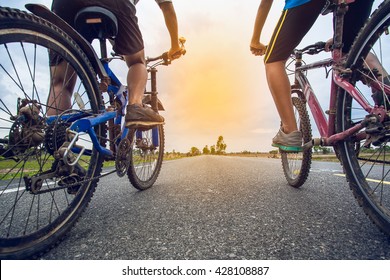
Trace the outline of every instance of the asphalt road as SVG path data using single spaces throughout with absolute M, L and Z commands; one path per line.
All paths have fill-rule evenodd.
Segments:
M 44 259 L 75 260 L 79 259 L 98 260 L 150 259 L 175 260 L 230 260 L 297 260 L 308 259 L 325 260 L 390 259 L 390 238 L 381 233 L 369 220 L 358 206 L 344 178 L 334 174 L 341 173 L 341 166 L 337 163 L 313 162 L 308 181 L 301 189 L 295 189 L 287 185 L 278 159 L 202 156 L 165 162 L 157 182 L 151 189 L 141 192 L 134 189 L 125 177 L 119 178 L 113 175 L 102 179 L 88 209 L 63 242 L 42 257 Z

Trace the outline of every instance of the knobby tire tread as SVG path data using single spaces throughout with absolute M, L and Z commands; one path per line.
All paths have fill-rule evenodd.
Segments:
M 55 36 L 54 40 L 66 42 L 70 46 L 67 46 L 69 52 L 77 52 L 77 57 L 82 57 L 82 64 L 86 72 L 92 87 L 95 88 L 97 105 L 98 109 L 102 104 L 101 98 L 97 84 L 96 75 L 94 70 L 83 52 L 71 38 L 57 27 L 49 22 L 32 14 L 16 9 L 5 7 L 0 7 L 0 29 L 13 28 L 25 29 L 40 33 L 46 36 Z M 65 238 L 67 234 L 80 218 L 82 213 L 87 207 L 95 191 L 99 179 L 92 181 L 83 195 L 82 199 L 76 206 L 77 208 L 71 217 L 65 217 L 62 219 L 68 219 L 63 226 L 57 227 L 51 230 L 49 236 L 39 243 L 34 243 L 33 245 L 22 250 L 15 249 L 13 252 L 4 254 L 0 250 L 0 255 L 1 259 L 5 258 L 14 259 L 37 258 L 41 256 L 49 250 L 56 246 Z M 91 159 L 90 167 L 93 164 L 93 173 L 94 177 L 98 177 L 102 171 L 103 159 L 101 155 L 98 154 Z M 106 125 L 101 125 L 98 132 L 101 137 L 100 141 L 104 144 L 106 136 Z M 58 39 L 60 35 L 62 39 Z
M 165 144 L 165 134 L 163 125 L 159 125 L 158 129 L 159 133 L 160 142 L 161 148 L 161 153 L 159 153 L 159 156 L 157 162 L 156 168 L 153 173 L 149 180 L 145 181 L 144 182 L 139 179 L 134 168 L 135 166 L 133 162 L 131 162 L 130 166 L 127 173 L 129 181 L 133 186 L 134 187 L 139 190 L 145 190 L 153 186 L 153 185 L 157 179 L 161 170 L 163 160 Z M 133 160 L 133 157 L 131 157 L 131 160 Z
M 290 186 L 297 188 L 301 187 L 306 181 L 308 177 L 310 171 L 311 161 L 311 150 L 307 150 L 302 152 L 302 163 L 299 174 L 297 178 L 291 178 L 289 174 L 290 170 L 288 160 L 288 153 L 282 152 L 282 164 L 284 175 Z M 300 123 L 298 124 L 301 128 L 304 140 L 305 143 L 311 140 L 312 134 L 309 116 L 307 110 L 306 105 L 300 97 L 292 97 L 293 106 L 297 109 L 300 119 Z
M 358 159 L 353 154 L 354 152 L 353 147 L 346 142 L 340 142 L 337 146 L 345 174 L 350 187 L 359 205 L 374 224 L 385 234 L 390 235 L 390 218 L 387 213 L 382 213 L 375 203 L 371 203 L 371 199 L 365 190 L 367 183 L 358 163 Z M 365 57 L 371 48 L 373 43 L 376 42 L 380 35 L 377 31 L 367 42 L 368 35 L 374 30 L 378 29 L 380 21 L 390 13 L 390 0 L 384 0 L 374 12 L 356 37 L 346 61 L 346 68 L 352 69 L 351 81 L 353 85 L 356 81 L 358 76 L 358 69 L 362 67 L 363 60 L 358 57 Z M 351 99 L 345 91 L 339 89 L 339 93 L 337 105 L 336 124 L 336 128 L 339 133 L 346 129 L 343 126 L 347 125 L 344 118 L 345 114 L 349 112 L 351 105 Z M 389 27 L 390 20 L 384 25 Z

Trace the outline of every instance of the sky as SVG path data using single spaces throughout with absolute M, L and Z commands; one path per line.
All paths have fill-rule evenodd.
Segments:
M 227 0 L 173 0 L 179 24 L 179 34 L 187 39 L 186 46 L 187 54 L 174 62 L 168 67 L 160 67 L 158 74 L 158 93 L 166 111 L 161 113 L 165 119 L 165 151 L 189 152 L 192 146 L 201 149 L 206 146 L 215 145 L 219 136 L 223 136 L 228 152 L 250 151 L 255 152 L 267 152 L 273 149 L 270 141 L 279 129 L 280 121 L 265 79 L 263 58 L 254 56 L 248 51 L 256 13 L 260 0 L 247 0 L 243 1 Z M 165 26 L 162 14 L 154 0 L 141 0 L 137 6 L 137 14 L 145 45 L 146 56 L 157 56 L 170 48 L 169 34 Z M 332 37 L 332 15 L 320 17 L 299 46 L 304 46 L 319 41 L 325 41 Z M 325 70 L 321 69 L 311 72 L 308 77 L 322 104 L 327 105 L 330 80 L 325 78 Z M 284 5 L 284 1 L 274 1 L 261 38 L 262 43 L 267 44 Z M 39 3 L 50 7 L 51 0 L 10 1 L 0 0 L 0 4 L 23 9 L 25 3 Z M 114 71 L 123 82 L 127 73 L 126 67 L 122 62 L 113 66 Z M 316 130 L 313 126 L 313 135 L 317 137 Z

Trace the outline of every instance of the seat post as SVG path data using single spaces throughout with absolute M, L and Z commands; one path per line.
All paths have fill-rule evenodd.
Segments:
M 107 54 L 106 39 L 99 39 L 100 44 L 101 56 L 102 59 L 106 59 L 107 58 Z

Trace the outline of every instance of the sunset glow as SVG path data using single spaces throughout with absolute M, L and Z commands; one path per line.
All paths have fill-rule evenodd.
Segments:
M 165 117 L 166 151 L 188 152 L 193 146 L 202 150 L 205 145 L 211 146 L 216 143 L 218 136 L 222 135 L 227 146 L 227 152 L 256 151 L 267 152 L 272 150 L 271 140 L 278 129 L 280 122 L 266 83 L 264 69 L 263 58 L 254 56 L 248 51 L 255 17 L 260 0 L 237 1 L 221 0 L 173 0 L 179 23 L 179 33 L 187 39 L 186 48 L 188 53 L 168 67 L 160 67 L 158 75 L 158 86 L 159 96 L 167 111 L 161 113 Z M 169 49 L 170 45 L 169 38 L 161 11 L 154 0 L 141 0 L 137 6 L 137 14 L 141 30 L 144 36 L 146 55 L 156 56 Z M 321 17 L 301 44 L 306 44 L 328 39 L 331 35 L 331 16 Z M 267 43 L 284 5 L 284 1 L 274 1 L 262 38 L 263 43 Z M 330 81 L 324 79 L 323 70 L 318 77 L 323 80 L 317 83 L 314 79 L 313 85 L 321 87 L 325 94 L 320 96 L 327 103 L 326 87 Z M 120 79 L 125 82 L 126 69 L 124 64 L 120 63 L 113 66 Z M 12 1 L 12 7 L 23 8 L 26 1 Z M 51 0 L 36 0 L 31 2 L 40 3 L 50 7 Z

